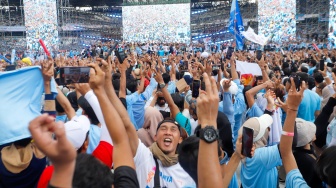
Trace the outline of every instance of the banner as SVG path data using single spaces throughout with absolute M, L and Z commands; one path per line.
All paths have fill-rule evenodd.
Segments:
M 266 44 L 269 39 L 269 37 L 265 37 L 264 35 L 257 35 L 251 27 L 249 27 L 247 31 L 243 31 L 242 34 L 246 39 L 252 42 L 259 44 L 263 46 L 266 45 Z
M 249 74 L 258 75 L 256 76 L 262 75 L 262 72 L 258 64 L 256 63 L 250 63 L 236 60 L 236 68 L 238 72 L 240 72 L 241 75 L 248 74 Z

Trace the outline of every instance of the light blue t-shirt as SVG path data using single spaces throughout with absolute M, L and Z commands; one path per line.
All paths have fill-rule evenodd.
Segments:
M 257 104 L 256 102 L 255 102 L 252 107 L 248 109 L 247 113 L 247 117 L 250 118 L 255 117 L 259 117 L 264 114 L 264 110 L 263 112 L 261 108 L 260 110 L 260 108 Z
M 92 153 L 96 148 L 98 145 L 100 141 L 101 132 L 101 128 L 96 125 L 91 124 L 90 127 L 89 133 L 88 138 L 89 136 L 89 141 L 88 148 L 86 152 L 88 154 L 92 154 Z
M 286 188 L 309 188 L 308 184 L 305 181 L 302 176 L 302 175 L 298 169 L 293 169 L 286 175 L 286 179 L 285 184 L 286 182 Z
M 331 141 L 332 141 L 332 138 L 336 138 L 336 118 L 334 118 L 330 123 L 327 128 L 327 134 L 326 141 L 326 145 L 329 146 Z
M 171 94 L 175 93 L 176 89 L 176 81 L 170 81 L 168 84 L 168 85 L 167 89 L 170 94 Z
M 307 121 L 314 122 L 315 120 L 315 111 L 319 111 L 320 109 L 321 103 L 321 99 L 318 94 L 308 89 L 307 88 L 304 92 L 304 95 L 300 105 L 298 109 L 298 113 L 296 117 L 301 118 Z
M 136 122 L 134 118 L 133 110 L 132 105 L 137 101 L 139 97 L 139 93 L 137 92 L 132 93 L 131 95 L 127 95 L 126 97 L 127 111 L 129 116 L 132 123 L 135 127 L 137 130 L 138 128 L 136 124 Z
M 312 76 L 314 71 L 316 68 L 315 66 L 308 69 L 308 73 L 311 77 Z
M 246 162 L 242 162 L 241 169 L 241 183 L 244 188 L 253 188 L 258 187 L 262 188 L 269 187 L 276 187 L 278 180 L 278 172 L 276 167 L 282 165 L 282 161 L 280 155 L 277 144 L 273 146 L 265 147 L 255 149 L 255 153 L 253 158 L 246 158 Z
M 67 121 L 67 115 L 65 114 L 63 115 L 57 115 L 55 119 L 55 122 L 59 122 L 60 121 L 64 123 Z
M 191 136 L 191 128 L 190 121 L 187 117 L 183 116 L 184 115 L 180 112 L 176 115 L 175 119 L 176 123 L 177 121 L 178 123 L 181 127 L 185 129 L 189 136 L 190 134 Z

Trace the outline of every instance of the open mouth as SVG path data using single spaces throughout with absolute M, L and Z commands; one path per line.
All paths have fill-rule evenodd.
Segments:
M 165 138 L 164 140 L 164 144 L 165 146 L 169 146 L 172 142 L 173 141 L 169 138 Z

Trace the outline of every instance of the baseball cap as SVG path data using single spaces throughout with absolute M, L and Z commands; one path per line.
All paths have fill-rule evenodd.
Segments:
M 203 52 L 201 55 L 201 57 L 206 58 L 210 57 L 209 56 L 209 53 L 207 52 Z
M 296 147 L 300 147 L 304 146 L 309 143 L 314 139 L 316 131 L 316 126 L 314 123 L 306 121 L 300 118 L 296 118 L 296 121 L 297 139 Z
M 68 139 L 74 146 L 76 150 L 80 148 L 83 144 L 86 139 L 88 131 L 89 131 L 90 127 L 90 122 L 88 118 L 86 116 L 82 115 L 80 116 L 76 116 L 66 123 L 64 125 L 66 133 L 66 135 Z
M 229 89 L 229 91 L 232 95 L 236 95 L 238 91 L 238 87 L 236 83 L 232 81 L 231 80 L 231 85 Z M 221 85 L 223 89 L 224 87 L 224 81 L 229 80 L 225 78 L 220 81 L 220 85 Z
M 264 135 L 267 128 L 273 123 L 273 119 L 270 115 L 266 114 L 263 115 L 259 117 L 254 117 L 247 120 L 243 125 L 245 127 L 251 128 L 255 131 L 254 136 L 253 142 L 255 142 L 261 139 Z
M 136 79 L 140 79 L 141 77 L 140 73 L 140 69 L 138 68 L 137 67 L 134 71 L 134 72 Z

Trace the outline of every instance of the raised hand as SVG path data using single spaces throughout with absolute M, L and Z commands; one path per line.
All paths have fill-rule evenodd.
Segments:
M 63 122 L 54 122 L 54 118 L 45 114 L 44 114 L 32 120 L 29 124 L 29 129 L 36 145 L 52 162 L 55 166 L 64 166 L 75 161 L 76 156 L 76 152 L 74 147 L 66 137 L 65 130 Z M 54 133 L 57 139 L 53 139 L 51 135 Z
M 50 81 L 53 76 L 54 76 L 54 72 L 53 61 L 51 60 L 44 60 L 41 64 L 41 69 L 44 81 Z
M 291 83 L 291 87 L 288 93 L 287 102 L 286 100 L 287 107 L 287 111 L 288 109 L 290 110 L 297 111 L 300 104 L 302 100 L 304 91 L 306 89 L 306 85 L 304 81 L 302 82 L 301 86 L 300 91 L 297 91 L 295 85 L 294 79 L 292 78 L 290 78 Z
M 203 75 L 203 80 L 205 83 L 205 91 L 200 89 L 200 93 L 198 98 L 197 99 L 197 113 L 198 119 L 202 127 L 206 125 L 212 125 L 216 127 L 217 127 L 217 123 L 216 123 L 218 111 L 218 107 L 219 99 L 217 86 L 215 81 L 214 78 L 209 78 L 209 77 L 205 72 Z
M 90 74 L 90 78 L 89 82 L 90 86 L 93 90 L 97 90 L 104 89 L 105 78 L 105 74 L 97 64 L 90 64 L 87 66 L 91 67 Z

